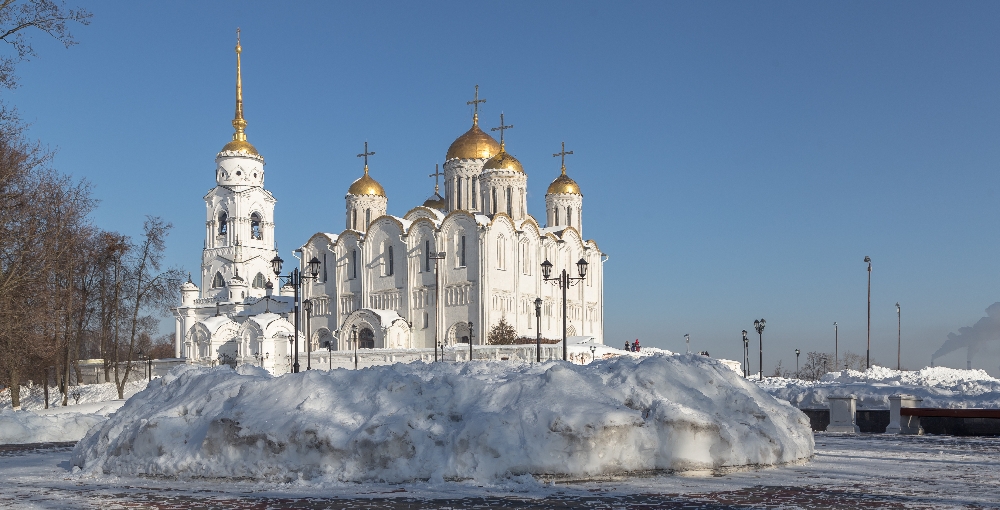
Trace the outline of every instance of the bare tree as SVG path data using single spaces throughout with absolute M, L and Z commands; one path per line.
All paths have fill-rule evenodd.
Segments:
M 71 22 L 89 25 L 92 14 L 83 9 L 67 9 L 64 3 L 50 0 L 29 0 L 25 1 L 3 0 L 0 4 L 0 40 L 11 45 L 14 51 L 14 55 L 0 55 L 0 87 L 11 89 L 17 87 L 17 78 L 15 71 L 17 65 L 37 55 L 30 41 L 31 29 L 37 29 L 49 35 L 68 48 L 76 44 L 67 24 Z

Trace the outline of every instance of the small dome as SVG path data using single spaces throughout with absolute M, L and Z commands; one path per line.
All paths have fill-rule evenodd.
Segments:
M 567 176 L 565 172 L 565 168 L 563 168 L 563 173 L 553 181 L 548 188 L 546 194 L 573 194 L 582 195 L 578 184 L 572 179 Z
M 240 152 L 259 157 L 260 155 L 252 144 L 244 140 L 233 140 L 225 145 L 220 152 Z
M 448 149 L 446 156 L 446 160 L 457 159 L 488 159 L 500 152 L 500 144 L 491 136 L 480 129 L 477 122 L 475 120 L 472 128 L 455 140 Z
M 428 198 L 423 204 L 424 207 L 432 208 L 434 209 L 443 210 L 446 208 L 446 204 L 445 200 L 439 193 L 435 192 L 435 194 Z
M 183 291 L 197 291 L 198 287 L 192 282 L 188 281 L 181 285 L 180 289 Z
M 490 159 L 484 164 L 483 171 L 492 170 L 506 170 L 524 173 L 521 163 L 513 156 L 506 152 L 502 145 L 498 154 Z
M 369 176 L 367 167 L 366 165 L 364 174 L 362 177 L 353 182 L 348 191 L 348 194 L 357 195 L 370 195 L 386 197 L 385 190 L 379 183 Z

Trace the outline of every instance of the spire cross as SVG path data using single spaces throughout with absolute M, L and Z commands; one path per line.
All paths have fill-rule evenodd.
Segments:
M 366 140 L 364 143 L 364 151 L 362 154 L 358 154 L 357 157 L 361 157 L 364 158 L 365 171 L 367 172 L 368 168 L 368 156 L 375 155 L 374 151 L 368 152 L 368 144 Z
M 574 151 L 565 151 L 565 142 L 561 142 L 562 147 L 561 152 L 553 154 L 553 157 L 561 157 L 561 164 L 562 172 L 565 173 L 565 155 L 572 155 Z
M 492 128 L 491 127 L 491 131 L 500 131 L 500 138 L 501 146 L 503 146 L 504 138 L 504 129 L 510 129 L 514 127 L 513 125 L 504 125 L 504 115 L 505 114 L 501 113 L 500 126 Z
M 467 105 L 474 105 L 474 124 L 478 123 L 478 104 L 487 102 L 485 99 L 479 99 L 478 94 L 478 89 L 479 87 L 477 83 L 475 86 L 475 93 L 474 100 L 467 102 Z
M 435 193 L 437 193 L 439 189 L 438 179 L 439 177 L 445 175 L 439 170 L 439 166 L 437 163 L 435 166 L 435 173 L 431 174 L 429 174 L 429 177 L 434 177 L 435 179 Z

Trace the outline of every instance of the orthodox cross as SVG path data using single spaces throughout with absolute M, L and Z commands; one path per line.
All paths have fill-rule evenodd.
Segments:
M 369 152 L 368 149 L 368 145 L 367 141 L 365 141 L 364 146 L 364 151 L 362 154 L 358 154 L 357 157 L 363 157 L 364 159 L 365 168 L 367 171 L 368 163 L 368 156 L 372 155 L 376 155 L 374 151 Z
M 504 137 L 503 133 L 505 129 L 510 129 L 514 127 L 513 125 L 504 125 L 504 114 L 502 113 L 500 114 L 501 119 L 500 126 L 491 129 L 491 131 L 500 131 L 500 137 L 501 145 L 503 145 Z
M 553 157 L 561 157 L 561 165 L 563 170 L 565 170 L 565 155 L 572 155 L 574 151 L 565 151 L 565 142 L 562 142 L 562 149 L 560 153 L 553 154 Z
M 467 105 L 474 105 L 474 122 L 478 121 L 478 104 L 487 102 L 485 99 L 478 99 L 478 83 L 475 87 L 475 96 L 473 101 L 467 102 Z
M 429 177 L 434 177 L 435 179 L 435 193 L 437 193 L 439 189 L 438 180 L 439 176 L 443 176 L 444 174 L 439 170 L 439 166 L 437 163 L 435 166 L 435 173 L 431 174 L 429 174 Z

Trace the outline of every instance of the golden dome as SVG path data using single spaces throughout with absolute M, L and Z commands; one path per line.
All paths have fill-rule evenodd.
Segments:
M 582 195 L 578 184 L 572 179 L 567 176 L 563 166 L 561 175 L 556 178 L 549 186 L 546 194 L 573 194 Z
M 503 144 L 501 144 L 499 153 L 498 153 L 484 164 L 483 171 L 492 170 L 506 170 L 520 172 L 524 173 L 521 163 L 513 156 L 506 152 Z
M 369 176 L 367 166 L 366 166 L 362 177 L 353 182 L 348 191 L 348 194 L 357 195 L 372 195 L 386 197 L 384 189 L 379 183 Z
M 491 136 L 480 129 L 478 125 L 477 119 L 475 119 L 472 128 L 455 140 L 448 149 L 446 156 L 446 160 L 456 159 L 488 159 L 497 154 L 500 150 L 500 144 Z
M 445 199 L 435 192 L 435 194 L 428 198 L 423 204 L 424 207 L 432 208 L 434 209 L 443 210 L 446 208 L 446 204 Z
M 223 147 L 221 152 L 225 152 L 229 151 L 246 153 L 253 156 L 259 156 L 259 154 L 253 145 L 245 140 L 232 140 Z

